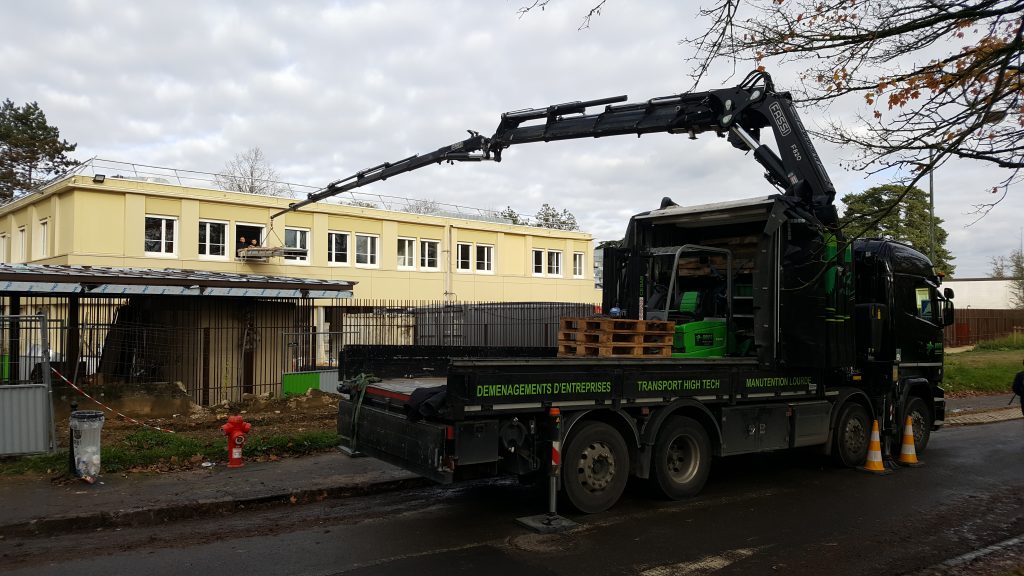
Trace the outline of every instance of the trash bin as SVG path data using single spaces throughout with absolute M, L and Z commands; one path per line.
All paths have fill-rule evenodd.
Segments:
M 75 470 L 79 477 L 90 478 L 99 475 L 101 458 L 100 450 L 101 430 L 105 419 L 104 412 L 93 410 L 79 410 L 71 413 L 70 424 L 73 439 L 72 446 Z

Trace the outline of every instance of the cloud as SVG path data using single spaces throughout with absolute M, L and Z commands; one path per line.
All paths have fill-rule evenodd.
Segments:
M 695 7 L 689 3 L 653 0 L 640 11 L 625 1 L 609 2 L 587 30 L 577 31 L 588 4 L 563 0 L 519 19 L 517 2 L 491 3 L 452 0 L 375 2 L 369 1 L 284 3 L 264 1 L 148 2 L 126 4 L 112 0 L 81 0 L 73 3 L 15 2 L 5 6 L 5 35 L 0 41 L 0 68 L 6 96 L 18 102 L 37 101 L 66 138 L 79 144 L 79 155 L 214 172 L 240 151 L 259 145 L 284 179 L 317 187 L 368 167 L 425 152 L 465 138 L 467 128 L 490 134 L 504 111 L 623 94 L 638 101 L 688 90 L 688 49 L 677 40 L 696 35 Z M 583 228 L 601 239 L 621 237 L 629 215 L 656 207 L 665 195 L 684 205 L 773 194 L 752 157 L 705 133 L 695 143 L 683 135 L 655 135 L 535 144 L 509 149 L 503 162 L 431 167 L 363 189 L 372 193 L 415 197 L 484 208 L 511 207 L 531 215 L 545 202 L 572 210 Z M 971 204 L 990 199 L 980 183 L 999 181 L 999 173 L 967 163 L 944 166 L 936 180 L 936 211 L 946 221 L 960 276 L 984 274 L 989 256 L 1015 248 L 1021 203 L 1012 196 L 979 226 L 963 228 Z M 846 151 L 817 144 L 841 196 L 882 182 L 838 167 Z M 805 125 L 820 125 L 828 117 L 850 119 L 858 103 L 838 103 L 827 109 L 803 108 Z M 747 70 L 742 65 L 730 80 L 728 66 L 718 66 L 702 89 L 735 84 Z M 774 71 L 781 90 L 795 84 L 796 65 Z

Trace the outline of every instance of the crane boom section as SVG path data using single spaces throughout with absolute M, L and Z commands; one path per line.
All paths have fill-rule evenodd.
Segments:
M 471 131 L 470 138 L 423 155 L 417 155 L 364 170 L 336 182 L 279 212 L 274 217 L 320 200 L 435 163 L 462 161 L 500 160 L 504 148 L 526 143 L 635 134 L 666 133 L 685 133 L 693 137 L 708 130 L 727 137 L 735 147 L 753 151 L 755 160 L 764 167 L 767 179 L 813 212 L 824 225 L 834 225 L 837 219 L 833 204 L 835 190 L 797 114 L 789 94 L 775 92 L 770 77 L 764 72 L 752 72 L 738 87 L 658 97 L 644 102 L 617 104 L 626 100 L 626 96 L 558 104 L 543 108 L 526 109 L 504 113 L 494 135 L 488 138 Z M 778 154 L 758 141 L 760 130 L 771 126 L 779 149 Z M 586 109 L 604 105 L 604 110 L 588 113 Z

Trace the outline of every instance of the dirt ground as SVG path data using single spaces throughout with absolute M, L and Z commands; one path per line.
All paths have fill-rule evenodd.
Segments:
M 141 416 L 124 409 L 125 418 L 107 411 L 102 431 L 102 442 L 104 446 L 113 446 L 122 443 L 126 437 L 147 426 L 172 431 L 203 442 L 211 441 L 225 437 L 221 429 L 230 415 L 240 415 L 253 426 L 251 434 L 260 436 L 291 435 L 312 431 L 335 431 L 338 406 L 338 396 L 324 393 L 317 390 L 311 390 L 305 395 L 282 398 L 271 398 L 248 395 L 240 402 L 203 407 L 182 399 L 181 403 L 185 408 L 180 413 L 162 417 Z M 69 433 L 69 419 L 58 414 L 56 419 L 57 433 L 61 448 L 67 448 Z M 80 399 L 79 409 L 99 409 L 99 407 L 85 399 Z

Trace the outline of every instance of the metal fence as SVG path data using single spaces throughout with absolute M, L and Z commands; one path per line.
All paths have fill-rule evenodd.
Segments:
M 0 456 L 9 455 L 47 452 L 53 450 L 55 437 L 52 403 L 51 373 L 49 361 L 51 352 L 46 315 L 6 315 L 0 317 L 0 394 Z
M 594 305 L 575 303 L 522 302 L 449 303 L 437 301 L 395 301 L 345 300 L 324 308 L 320 331 L 287 334 L 285 338 L 285 365 L 297 371 L 336 366 L 343 347 L 347 345 L 389 345 L 398 346 L 421 345 L 457 347 L 557 347 L 557 336 L 561 318 L 594 315 Z
M 44 361 L 80 387 L 111 396 L 128 390 L 182 393 L 197 404 L 210 405 L 241 399 L 244 394 L 281 395 L 284 374 L 336 368 L 342 348 L 350 344 L 510 347 L 556 347 L 560 317 L 585 316 L 594 313 L 592 305 L 559 303 L 450 303 L 431 301 L 395 301 L 227 298 L 163 296 L 104 297 L 90 298 L 0 296 L 0 311 L 16 317 L 23 312 L 50 319 L 44 331 L 48 344 L 43 347 L 39 338 L 3 336 L 6 354 L 3 382 L 14 383 L 31 380 Z
M 955 321 L 953 325 L 945 328 L 944 337 L 946 346 L 953 347 L 977 344 L 979 341 L 995 339 L 1013 335 L 1024 336 L 1024 310 L 986 309 L 959 309 L 955 310 Z

